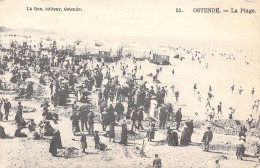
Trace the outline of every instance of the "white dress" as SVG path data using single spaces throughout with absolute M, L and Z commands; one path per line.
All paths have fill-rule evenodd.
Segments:
M 157 101 L 153 99 L 151 101 L 150 112 L 149 113 L 150 117 L 155 118 L 156 116 L 155 117 L 155 112 L 157 104 Z

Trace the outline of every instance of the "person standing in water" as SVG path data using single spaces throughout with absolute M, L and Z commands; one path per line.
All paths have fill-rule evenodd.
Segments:
M 253 87 L 251 92 L 252 96 L 253 97 L 254 97 L 255 91 Z
M 193 90 L 195 94 L 197 89 L 197 84 L 194 84 Z
M 231 90 L 233 94 L 234 88 L 234 83 L 231 87 Z

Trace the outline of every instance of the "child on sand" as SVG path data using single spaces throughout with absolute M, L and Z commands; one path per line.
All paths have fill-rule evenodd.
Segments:
M 216 160 L 215 163 L 216 165 L 215 166 L 216 168 L 220 168 L 219 160 Z
M 213 133 L 212 133 L 210 125 L 209 127 L 208 125 L 207 130 L 204 134 L 202 140 L 203 143 L 204 141 L 204 151 L 208 152 L 209 150 L 209 144 L 211 140 L 212 142 L 213 137 Z
M 81 140 L 80 138 L 82 152 L 85 153 L 85 150 L 87 147 L 86 135 L 83 133 L 81 133 Z

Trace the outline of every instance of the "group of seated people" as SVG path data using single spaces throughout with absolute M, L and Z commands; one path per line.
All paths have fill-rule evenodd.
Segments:
M 50 112 L 46 111 L 47 115 L 43 115 L 44 117 L 42 121 L 37 125 L 34 121 L 34 119 L 30 119 L 27 123 L 25 120 L 22 116 L 22 113 L 18 111 L 15 117 L 15 121 L 18 127 L 15 132 L 15 137 L 28 137 L 28 136 L 33 139 L 40 139 L 44 136 L 53 136 L 54 131 L 55 132 L 50 123 L 50 121 L 48 121 L 50 115 L 47 114 Z M 28 135 L 25 133 L 21 131 L 24 129 L 27 128 L 29 132 Z M 53 115 L 51 115 L 51 120 L 56 120 L 57 116 L 53 117 Z
M 34 139 L 40 139 L 44 136 L 53 136 L 54 130 L 51 125 L 50 122 L 51 121 L 42 120 L 38 125 L 38 127 L 35 123 L 33 119 L 32 119 L 25 125 L 27 126 L 18 126 L 18 127 L 15 132 L 15 137 L 28 137 Z M 22 132 L 22 129 L 25 129 L 26 127 L 29 131 L 29 133 L 28 135 Z
M 22 119 L 22 115 L 21 117 L 20 113 L 17 113 L 15 119 L 16 123 L 18 127 L 15 132 L 15 137 L 26 137 L 28 136 L 24 133 L 20 131 L 23 131 L 21 130 L 27 127 L 30 132 L 32 132 L 36 130 L 36 125 L 33 119 L 30 119 L 29 123 L 28 121 L 27 123 L 23 117 Z

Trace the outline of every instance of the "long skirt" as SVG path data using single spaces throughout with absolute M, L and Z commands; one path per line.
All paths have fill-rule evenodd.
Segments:
M 189 141 L 189 132 L 186 130 L 185 129 L 182 133 L 180 141 L 180 144 L 184 145 L 188 145 Z
M 58 131 L 54 133 L 55 135 L 53 136 L 56 136 L 57 140 L 57 148 L 60 148 L 58 149 L 62 148 L 62 145 L 60 133 L 59 131 Z
M 73 133 L 81 132 L 80 131 L 79 123 L 73 123 L 72 126 Z
M 56 155 L 57 153 L 57 139 L 55 138 L 54 137 L 51 141 L 50 145 L 49 152 L 53 154 L 51 155 Z
M 127 132 L 122 132 L 121 135 L 121 139 L 120 144 L 125 144 L 126 146 L 127 142 Z
M 175 132 L 171 132 L 169 135 L 168 140 L 168 145 L 171 146 L 177 146 L 179 142 L 178 141 L 178 133 L 174 131 Z

